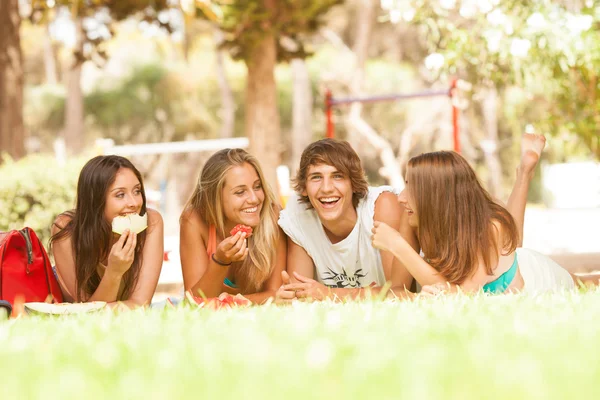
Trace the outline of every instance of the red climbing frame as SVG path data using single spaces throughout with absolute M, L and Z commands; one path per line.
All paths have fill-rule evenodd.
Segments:
M 350 104 L 355 102 L 366 103 L 373 103 L 385 101 L 393 101 L 410 99 L 415 98 L 442 96 L 447 96 L 451 99 L 452 113 L 453 139 L 455 151 L 460 153 L 459 122 L 459 111 L 453 100 L 456 91 L 457 79 L 453 79 L 448 90 L 433 90 L 408 94 L 399 94 L 365 97 L 341 98 L 334 98 L 330 90 L 327 90 L 325 96 L 325 110 L 327 123 L 326 128 L 326 136 L 332 139 L 335 135 L 335 126 L 333 120 L 333 107 L 340 105 Z

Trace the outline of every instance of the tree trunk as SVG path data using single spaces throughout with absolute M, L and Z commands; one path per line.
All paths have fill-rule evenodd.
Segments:
M 221 104 L 220 115 L 222 122 L 220 133 L 220 138 L 230 138 L 234 136 L 235 116 L 236 107 L 232 91 L 227 78 L 224 62 L 224 51 L 219 48 L 220 45 L 224 39 L 224 33 L 216 28 L 214 36 L 215 42 L 216 67 L 217 77 L 220 90 L 221 100 Z
M 482 101 L 482 107 L 484 122 L 486 139 L 480 143 L 484 154 L 486 164 L 488 168 L 488 190 L 493 197 L 499 199 L 502 195 L 502 174 L 498 151 L 498 120 L 497 116 L 498 98 L 497 90 L 494 86 L 484 90 L 484 95 Z
M 19 35 L 20 21 L 18 6 L 18 0 L 0 0 L 0 153 L 6 152 L 15 159 L 25 156 L 24 136 L 25 132 L 23 122 L 23 61 Z
M 347 121 L 350 128 L 350 132 L 355 131 L 370 143 L 375 148 L 378 153 L 383 166 L 380 170 L 380 174 L 387 179 L 389 184 L 401 190 L 404 186 L 404 181 L 401 175 L 401 170 L 390 143 L 373 129 L 362 117 L 362 105 L 358 102 L 352 104 Z M 355 57 L 355 68 L 350 88 L 351 94 L 354 96 L 362 95 L 365 76 L 365 70 L 372 30 L 379 4 L 379 0 L 359 0 L 359 6 L 355 40 L 353 50 Z
M 277 96 L 274 72 L 276 64 L 276 50 L 275 37 L 271 34 L 266 34 L 256 45 L 249 58 L 245 60 L 248 72 L 245 111 L 245 131 L 250 143 L 250 152 L 259 159 L 267 181 L 277 193 L 276 167 L 281 164 L 281 154 L 282 148 L 281 144 L 280 121 L 277 105 Z
M 312 141 L 312 117 L 313 101 L 309 71 L 304 60 L 298 59 L 294 59 L 291 63 L 293 78 L 293 104 L 292 141 L 291 145 L 292 149 L 291 163 L 292 167 L 292 173 L 295 174 L 295 170 L 299 165 L 302 152 Z
M 46 83 L 54 85 L 58 83 L 58 77 L 56 63 L 56 59 L 51 37 L 50 34 L 49 27 L 47 24 L 46 29 L 46 33 L 44 39 L 43 38 L 44 44 L 44 64 L 46 80 Z
M 71 155 L 78 154 L 83 148 L 84 143 L 83 139 L 84 131 L 84 114 L 83 95 L 81 85 L 81 73 L 83 62 L 83 53 L 84 33 L 81 17 L 75 17 L 76 35 L 76 44 L 73 53 L 72 62 L 67 74 L 67 95 L 65 109 L 65 127 L 63 132 L 63 136 L 65 140 L 68 154 Z
M 353 51 L 355 55 L 355 70 L 351 86 L 351 92 L 355 95 L 360 95 L 363 89 L 365 70 L 365 65 L 368 58 L 368 53 L 371 35 L 376 16 L 376 11 L 379 7 L 379 0 L 358 0 L 358 8 L 359 6 L 356 30 L 356 35 L 353 47 Z M 353 103 L 358 105 L 361 103 Z

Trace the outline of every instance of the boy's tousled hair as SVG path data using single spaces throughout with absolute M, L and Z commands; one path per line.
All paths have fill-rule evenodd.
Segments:
M 295 178 L 293 180 L 294 189 L 299 196 L 298 202 L 307 204 L 310 209 L 312 207 L 308 196 L 303 195 L 306 189 L 306 181 L 309 168 L 311 166 L 323 164 L 329 165 L 334 167 L 340 172 L 350 179 L 353 193 L 352 199 L 353 205 L 356 209 L 360 200 L 367 196 L 368 190 L 368 185 L 360 158 L 347 141 L 326 138 L 312 143 L 303 151 L 300 162 L 300 166 Z

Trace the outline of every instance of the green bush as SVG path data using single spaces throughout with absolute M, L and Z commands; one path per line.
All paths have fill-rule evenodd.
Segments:
M 83 159 L 74 159 L 66 162 L 64 166 L 59 165 L 54 157 L 47 155 L 32 155 L 16 161 L 6 158 L 0 168 L 0 227 L 0 231 L 19 229 L 28 226 L 34 230 L 46 246 L 50 237 L 50 229 L 54 219 L 59 213 L 74 207 L 76 192 L 77 178 L 83 163 Z

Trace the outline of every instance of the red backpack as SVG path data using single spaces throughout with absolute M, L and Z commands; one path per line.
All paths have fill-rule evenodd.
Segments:
M 19 297 L 25 302 L 45 302 L 50 294 L 53 302 L 63 302 L 62 293 L 54 274 L 49 258 L 41 242 L 33 230 L 27 227 L 23 229 L 0 233 L 0 300 L 6 300 L 14 305 L 15 299 Z

